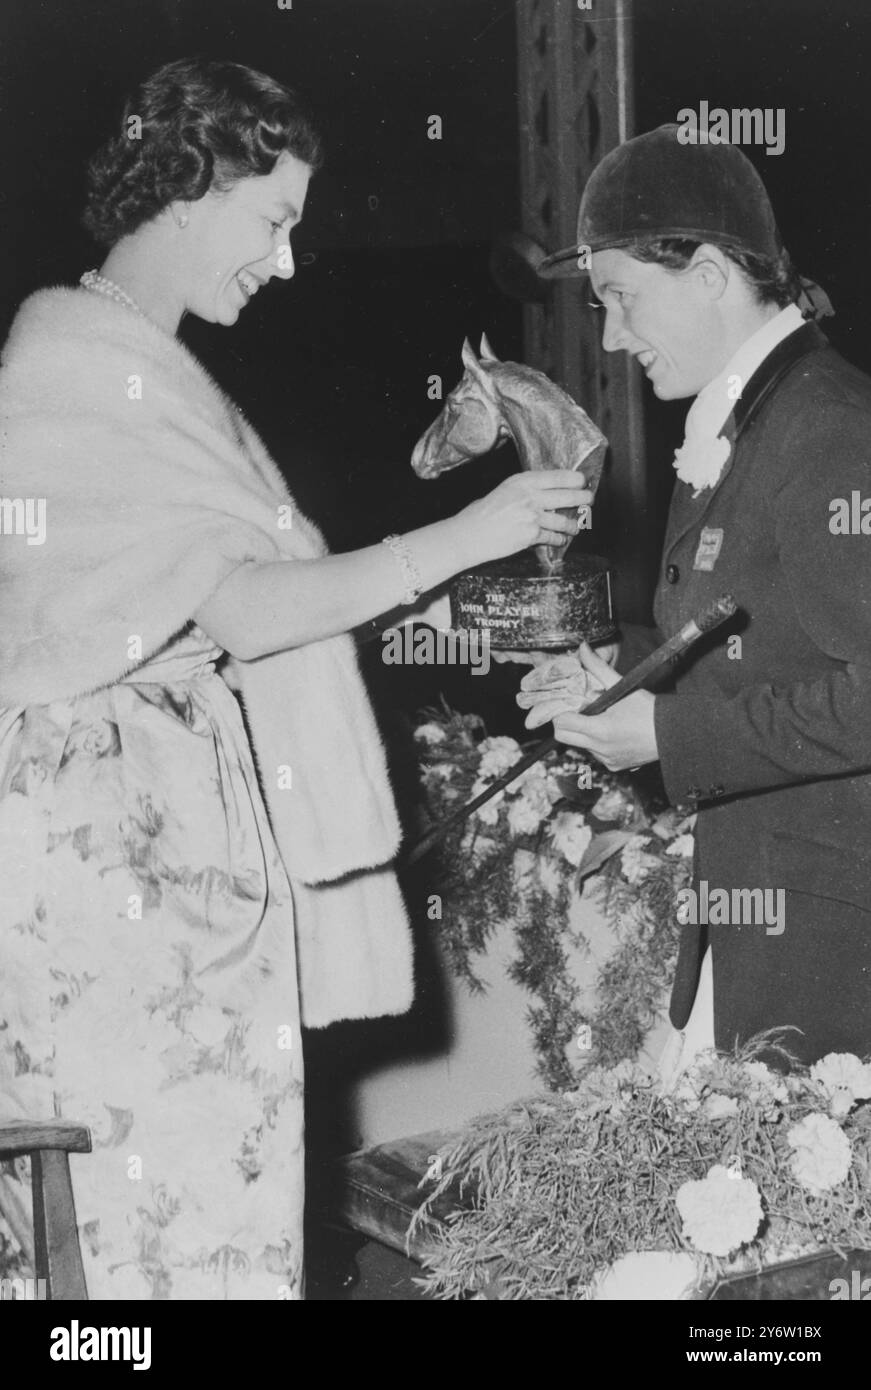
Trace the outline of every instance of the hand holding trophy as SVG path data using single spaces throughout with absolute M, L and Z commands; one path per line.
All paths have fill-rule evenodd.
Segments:
M 572 520 L 552 542 L 478 566 L 457 577 L 450 585 L 452 624 L 456 630 L 476 629 L 487 634 L 495 656 L 535 663 L 534 653 L 575 648 L 584 640 L 593 643 L 606 641 L 615 634 L 608 564 L 598 555 L 567 555 L 572 537 L 589 526 L 592 504 L 604 464 L 608 442 L 584 411 L 543 373 L 522 364 L 499 361 L 484 336 L 479 360 L 467 340 L 461 349 L 465 375 L 447 397 L 441 413 L 419 440 L 412 455 L 412 466 L 419 477 L 431 479 L 495 448 L 510 438 L 517 448 L 522 470 L 533 473 L 560 468 L 581 471 L 589 500 L 579 507 L 560 508 L 558 513 Z

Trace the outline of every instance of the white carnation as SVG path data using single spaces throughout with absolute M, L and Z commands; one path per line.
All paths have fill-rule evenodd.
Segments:
M 504 774 L 519 758 L 521 754 L 520 746 L 513 738 L 499 736 L 484 739 L 480 745 L 479 779 L 494 780 Z
M 871 1099 L 871 1064 L 863 1064 L 854 1054 L 842 1053 L 830 1053 L 811 1066 L 811 1077 L 823 1090 L 829 1101 L 830 1113 L 835 1116 L 846 1115 L 857 1101 Z
M 702 1107 L 702 1115 L 709 1120 L 716 1120 L 734 1117 L 738 1112 L 738 1103 L 735 1098 L 719 1093 L 712 1093 L 704 1101 Z
M 429 722 L 417 726 L 414 732 L 414 737 L 432 745 L 444 742 L 446 738 L 446 733 L 442 726 L 435 722 Z
M 541 799 L 524 793 L 511 804 L 508 813 L 508 822 L 510 830 L 515 834 L 531 834 L 537 831 L 542 821 L 549 813 L 550 805 L 546 798 L 542 807 Z
M 657 867 L 658 861 L 655 857 L 644 852 L 643 846 L 650 842 L 649 836 L 636 835 L 631 838 L 623 848 L 621 858 L 623 875 L 630 884 L 637 884 L 644 880 L 652 869 Z
M 751 1061 L 741 1064 L 741 1072 L 748 1085 L 748 1092 L 753 1100 L 773 1100 L 783 1102 L 787 1101 L 789 1093 L 787 1086 L 780 1074 L 774 1072 L 763 1063 L 758 1061 Z
M 555 847 L 574 868 L 579 866 L 592 837 L 592 831 L 581 814 L 573 811 L 563 811 L 558 814 L 551 829 L 551 836 Z
M 627 1254 L 616 1261 L 593 1283 L 590 1297 L 595 1301 L 650 1300 L 679 1300 L 686 1298 L 696 1283 L 698 1272 L 696 1260 L 686 1252 L 643 1251 Z
M 676 452 L 673 465 L 680 480 L 691 485 L 697 494 L 702 490 L 715 486 L 731 453 L 731 445 L 729 440 L 721 436 L 714 437 L 698 435 L 684 443 Z
M 755 1238 L 763 1215 L 759 1192 L 754 1180 L 732 1177 L 727 1169 L 720 1164 L 710 1168 L 706 1179 L 684 1182 L 678 1190 L 675 1201 L 683 1223 L 683 1235 L 700 1251 L 724 1257 Z
M 840 1185 L 848 1176 L 852 1159 L 852 1150 L 848 1139 L 834 1119 L 818 1113 L 811 1113 L 790 1128 L 786 1136 L 787 1142 L 794 1151 L 791 1160 L 792 1171 L 799 1183 L 815 1196 Z
M 562 794 L 541 763 L 537 763 L 526 769 L 521 775 L 511 786 L 519 790 L 528 791 L 533 788 L 536 794 L 547 798 L 549 805 L 560 799 Z

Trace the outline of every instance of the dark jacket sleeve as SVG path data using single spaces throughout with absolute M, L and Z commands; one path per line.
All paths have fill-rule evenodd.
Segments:
M 657 697 L 655 711 L 657 740 L 665 785 L 672 800 L 686 799 L 688 788 L 718 787 L 718 794 L 732 794 L 871 770 L 871 535 L 833 534 L 831 503 L 858 490 L 863 498 L 871 498 L 871 418 L 867 409 L 830 394 L 812 412 L 802 411 L 782 436 L 779 467 L 773 472 L 771 505 L 780 569 L 799 623 L 819 658 L 807 679 L 778 680 L 776 654 L 772 653 L 772 680 L 729 694 L 691 689 Z
M 659 633 L 655 627 L 632 624 L 621 624 L 621 642 L 619 656 L 614 668 L 623 676 L 654 650 L 661 640 Z

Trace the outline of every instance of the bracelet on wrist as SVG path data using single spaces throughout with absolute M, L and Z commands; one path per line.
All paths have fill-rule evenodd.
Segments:
M 423 592 L 423 585 L 420 572 L 410 549 L 402 537 L 394 533 L 383 538 L 382 544 L 388 547 L 401 569 L 405 583 L 405 591 L 400 603 L 406 605 L 413 605 L 419 600 Z

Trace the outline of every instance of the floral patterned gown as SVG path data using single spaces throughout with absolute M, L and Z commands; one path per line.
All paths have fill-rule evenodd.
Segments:
M 238 704 L 214 666 L 222 651 L 193 624 L 158 656 L 117 684 L 71 701 L 0 712 L 0 1118 L 62 1118 L 90 1126 L 94 1152 L 70 1159 L 87 1286 L 91 1299 L 300 1299 L 302 1280 L 303 1138 L 302 1067 L 291 890 L 270 830 Z M 0 1175 L 0 1214 L 26 1247 L 29 1223 L 27 1163 L 19 1159 Z

